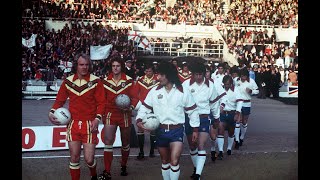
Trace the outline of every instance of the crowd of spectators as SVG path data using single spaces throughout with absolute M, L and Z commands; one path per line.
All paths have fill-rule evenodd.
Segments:
M 205 25 L 212 25 L 217 19 L 227 24 L 258 25 L 280 25 L 283 27 L 298 27 L 298 0 L 230 0 L 229 11 L 224 13 L 223 9 L 224 1 L 216 0 L 196 0 L 192 1 L 184 0 L 177 0 L 173 7 L 166 7 L 166 0 L 134 0 L 136 1 L 118 0 L 115 1 L 107 0 L 42 0 L 23 6 L 23 11 L 22 13 L 24 17 L 50 17 L 64 19 L 76 18 L 87 19 L 104 19 L 127 22 L 138 22 L 146 24 L 150 24 L 152 29 L 155 21 L 163 21 L 169 24 L 189 24 L 194 25 L 198 24 Z
M 219 17 L 224 17 L 223 23 L 244 24 L 277 25 L 297 27 L 298 14 L 297 7 L 297 0 L 269 0 L 265 1 L 259 0 L 243 0 L 231 1 L 230 10 L 225 17 L 222 12 L 219 0 L 195 1 L 188 1 L 178 0 L 174 6 L 166 8 L 164 0 L 146 1 L 141 0 L 131 1 L 119 1 L 101 0 L 89 1 L 85 0 L 63 1 L 43 1 L 23 6 L 23 17 L 49 17 L 65 19 L 70 18 L 90 19 L 95 18 L 102 18 L 114 20 L 123 20 L 129 22 L 135 21 L 145 23 L 156 21 L 163 21 L 173 24 L 211 24 Z M 137 50 L 132 41 L 127 41 L 127 34 L 131 27 L 123 28 L 112 27 L 108 25 L 104 26 L 99 23 L 85 24 L 76 20 L 71 22 L 71 27 L 66 26 L 61 30 L 46 30 L 44 19 L 22 19 L 22 37 L 27 39 L 33 34 L 37 34 L 36 47 L 30 48 L 22 47 L 22 81 L 33 79 L 47 81 L 65 78 L 69 72 L 59 67 L 61 61 L 65 62 L 72 61 L 75 54 L 81 52 L 89 53 L 90 45 L 102 45 L 113 44 L 111 56 L 120 55 L 126 60 L 132 60 L 135 72 L 141 72 L 141 66 L 137 61 L 136 54 Z M 261 29 L 247 30 L 247 28 L 223 28 L 222 34 L 230 50 L 237 58 L 240 66 L 244 64 L 257 70 L 265 68 L 273 69 L 285 76 L 285 71 L 292 72 L 298 71 L 298 52 L 297 44 L 291 46 L 275 42 L 275 33 L 270 38 L 267 32 Z M 206 44 L 206 48 L 215 48 L 210 44 L 222 44 L 223 42 L 205 38 L 203 39 L 175 39 L 171 41 L 181 43 L 176 47 L 180 49 L 183 42 Z M 108 74 L 108 60 L 94 61 L 94 74 L 101 76 Z M 165 42 L 167 41 L 160 38 L 150 38 L 152 42 Z M 290 59 L 288 64 L 278 64 L 281 60 Z M 165 43 L 163 47 L 159 44 L 160 48 L 166 49 Z M 283 83 L 284 78 L 280 78 Z
M 209 0 L 205 1 L 199 0 L 191 1 L 177 0 L 173 7 L 166 7 L 166 0 L 156 0 L 152 1 L 146 0 L 138 0 L 134 1 L 118 0 L 114 1 L 108 0 L 71 0 L 61 1 L 57 0 L 55 1 L 43 0 L 23 8 L 23 16 L 28 17 L 49 17 L 65 19 L 68 18 L 97 19 L 120 20 L 124 22 L 131 22 L 152 23 L 155 21 L 163 21 L 169 24 L 180 24 L 184 23 L 189 24 L 204 24 L 211 25 L 215 19 L 216 16 L 222 14 L 219 0 Z
M 260 25 L 280 25 L 283 27 L 291 27 L 298 28 L 298 0 L 231 0 L 230 9 L 226 17 L 223 22 L 227 24 Z
M 127 40 L 127 35 L 130 28 L 119 28 L 115 27 L 98 25 L 97 23 L 84 25 L 84 23 L 71 23 L 70 29 L 67 25 L 61 30 L 45 30 L 45 22 L 42 20 L 34 20 L 22 19 L 22 37 L 27 39 L 33 34 L 37 34 L 36 42 L 36 46 L 29 48 L 22 45 L 22 80 L 24 81 L 37 78 L 47 82 L 47 77 L 46 72 L 50 69 L 54 69 L 54 75 L 56 79 L 62 79 L 67 76 L 69 72 L 64 70 L 64 68 L 59 68 L 62 62 L 72 62 L 75 54 L 82 52 L 89 54 L 90 46 L 113 44 L 113 47 L 109 58 L 117 55 L 122 56 L 125 60 L 130 59 L 134 61 L 137 59 L 135 55 L 136 48 L 132 44 L 133 42 Z M 107 73 L 107 61 L 94 61 L 94 69 L 98 75 Z

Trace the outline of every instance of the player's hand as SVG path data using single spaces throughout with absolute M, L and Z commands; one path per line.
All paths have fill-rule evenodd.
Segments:
M 131 106 L 127 108 L 118 108 L 124 113 L 131 112 L 133 109 Z
M 144 130 L 145 131 L 150 132 L 153 130 L 148 129 L 144 126 L 145 122 L 139 122 L 137 123 L 137 127 L 138 127 Z
M 224 106 L 220 105 L 220 113 L 222 113 L 224 109 Z
M 249 88 L 246 88 L 246 92 L 249 94 L 253 93 L 251 92 L 253 91 Z
M 98 118 L 95 118 L 92 122 L 91 120 L 91 125 L 90 126 L 92 134 L 93 133 L 98 132 L 98 130 L 99 122 L 100 122 Z
M 59 121 L 57 119 L 55 115 L 51 112 L 49 112 L 49 116 L 48 114 L 49 120 L 50 120 L 52 124 L 57 125 L 61 125 Z
M 192 137 L 192 142 L 195 143 L 198 141 L 198 132 L 193 132 Z
M 240 122 L 241 118 L 241 116 L 239 112 L 236 112 L 234 118 L 235 123 L 236 122 Z

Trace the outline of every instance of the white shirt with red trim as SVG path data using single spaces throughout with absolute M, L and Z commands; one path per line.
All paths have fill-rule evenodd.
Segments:
M 258 87 L 254 79 L 249 78 L 249 81 L 242 82 L 239 77 L 239 80 L 237 80 L 236 87 L 237 87 L 241 97 L 241 100 L 243 100 L 243 107 L 251 107 L 251 95 L 260 93 L 259 92 Z M 250 92 L 249 94 L 246 90 L 246 88 L 248 88 L 252 90 L 251 94 Z
M 223 83 L 222 82 L 224 76 L 225 76 L 224 72 L 223 74 L 219 74 L 218 71 L 218 70 L 217 68 L 215 72 L 211 74 L 211 78 L 212 78 L 216 86 L 217 85 L 221 85 L 222 87 Z
M 199 127 L 200 123 L 198 110 L 197 112 L 196 108 L 196 104 L 192 96 L 189 91 L 185 90 L 182 88 L 178 88 L 174 85 L 170 92 L 168 93 L 163 86 L 159 86 L 152 88 L 145 99 L 143 105 L 139 108 L 138 113 L 136 119 L 143 119 L 144 116 L 152 111 L 153 111 L 155 115 L 159 118 L 161 124 L 181 124 L 185 123 L 185 113 L 187 113 L 190 119 L 190 127 Z
M 241 96 L 239 92 L 237 87 L 233 87 L 235 88 L 229 88 L 228 91 L 224 89 L 226 93 L 221 99 L 221 106 L 225 107 L 222 109 L 225 111 L 230 111 L 235 110 L 239 112 L 241 112 L 243 101 L 239 99 L 241 99 Z
M 218 119 L 220 117 L 219 108 L 219 103 L 209 103 L 212 102 L 218 95 L 218 93 L 214 85 L 210 80 L 206 79 L 199 85 L 197 84 L 193 78 L 187 80 L 182 84 L 184 88 L 184 89 L 188 90 L 193 97 L 195 101 L 197 106 L 197 110 L 199 114 L 210 114 L 210 110 L 213 114 L 214 118 Z

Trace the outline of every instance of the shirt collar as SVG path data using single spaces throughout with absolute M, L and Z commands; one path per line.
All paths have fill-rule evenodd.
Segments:
M 121 73 L 121 79 L 126 80 L 127 80 L 126 74 L 122 72 Z M 112 80 L 113 78 L 113 73 L 110 73 L 108 77 L 107 76 L 107 80 Z
M 190 85 L 189 83 L 190 87 L 195 81 L 194 77 L 192 76 L 190 79 Z M 206 84 L 209 88 L 209 80 L 206 78 L 204 78 L 204 84 Z
M 90 73 L 86 74 L 88 75 L 85 75 L 83 79 L 87 81 L 90 81 Z M 76 81 L 74 80 L 79 79 L 78 74 L 76 73 L 73 78 L 72 81 Z

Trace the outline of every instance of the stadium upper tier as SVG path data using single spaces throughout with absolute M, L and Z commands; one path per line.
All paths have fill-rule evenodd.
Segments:
M 152 24 L 156 21 L 162 21 L 168 24 L 211 25 L 217 23 L 251 25 L 273 25 L 287 27 L 298 27 L 298 0 L 238 0 L 225 3 L 218 0 L 188 1 L 179 0 L 175 1 L 155 0 L 117 1 L 104 0 L 98 1 L 77 0 L 61 1 L 52 1 L 42 0 L 40 1 L 32 1 L 28 4 L 23 1 L 22 13 L 23 17 L 44 17 L 59 18 L 63 19 L 68 18 L 91 19 L 104 19 L 110 21 L 135 22 L 146 24 Z

